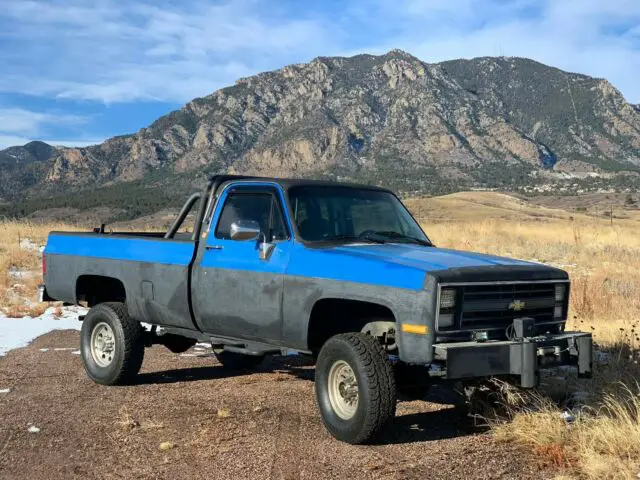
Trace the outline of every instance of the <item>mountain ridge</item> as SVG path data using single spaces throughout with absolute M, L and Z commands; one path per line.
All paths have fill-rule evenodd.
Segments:
M 201 176 L 222 172 L 280 176 L 317 176 L 380 183 L 404 190 L 439 194 L 461 188 L 498 188 L 555 181 L 559 175 L 611 179 L 621 172 L 640 172 L 640 106 L 632 105 L 606 80 L 563 71 L 528 59 L 516 57 L 482 57 L 429 64 L 399 49 L 380 56 L 362 54 L 351 57 L 318 57 L 308 63 L 298 64 L 236 80 L 235 84 L 194 100 L 134 133 L 111 138 L 100 144 L 82 148 L 52 147 L 38 141 L 0 151 L 0 197 L 17 203 L 28 196 L 52 195 L 127 182 L 142 182 L 149 177 L 166 182 L 169 177 L 195 176 L 193 182 L 183 181 L 184 189 Z

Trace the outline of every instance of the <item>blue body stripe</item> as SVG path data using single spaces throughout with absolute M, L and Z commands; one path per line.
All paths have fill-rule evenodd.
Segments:
M 107 235 L 95 236 L 58 235 L 54 233 L 50 235 L 44 252 L 46 254 L 71 255 L 75 256 L 119 260 L 188 266 L 193 255 L 194 243 L 188 242 L 145 239 L 111 237 Z
M 326 279 L 417 290 L 422 289 L 425 273 L 419 269 L 367 259 L 355 258 L 349 255 L 343 255 L 331 250 L 320 250 L 310 249 L 292 241 L 279 243 L 269 262 L 258 260 L 258 253 L 254 242 L 242 242 L 222 241 L 225 245 L 225 250 L 207 252 L 203 258 L 202 267 L 280 273 L 302 277 Z M 101 236 L 92 237 L 88 236 L 62 235 L 50 234 L 44 254 L 50 255 L 57 254 L 94 258 L 187 266 L 192 258 L 193 243 L 169 241 Z M 225 255 L 232 253 L 229 248 L 241 258 L 220 258 Z M 242 258 L 253 259 L 255 261 L 241 261 Z
M 423 289 L 425 277 L 425 272 L 420 269 L 374 259 L 356 257 L 330 249 L 312 249 L 297 243 L 292 250 L 291 257 L 286 273 L 294 276 L 342 281 L 404 289 L 419 290 Z

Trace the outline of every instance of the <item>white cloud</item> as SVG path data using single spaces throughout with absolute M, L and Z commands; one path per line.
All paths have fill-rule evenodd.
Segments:
M 182 3 L 158 2 L 132 2 L 105 0 L 97 4 L 81 0 L 69 0 L 64 7 L 46 1 L 12 0 L 0 12 L 8 29 L 4 36 L 15 40 L 24 51 L 19 55 L 6 51 L 0 53 L 0 63 L 11 65 L 0 79 L 0 91 L 86 100 L 97 100 L 107 103 L 142 99 L 181 102 L 210 93 L 217 88 L 231 84 L 235 79 L 291 61 L 308 60 L 311 52 L 323 53 L 330 50 L 335 38 L 330 24 L 324 25 L 311 19 L 289 18 L 271 4 L 252 0 L 239 0 L 216 4 L 203 0 Z M 31 74 L 35 68 L 46 73 L 42 75 Z
M 57 146 L 74 147 L 79 148 L 101 143 L 107 138 L 99 138 L 79 140 L 75 139 L 62 140 L 54 139 L 43 139 L 39 137 L 29 137 L 6 135 L 0 133 L 0 150 L 14 146 L 21 146 L 35 140 L 44 141 L 50 145 Z
M 427 61 L 494 55 L 525 56 L 561 68 L 610 79 L 631 101 L 640 102 L 640 84 L 637 80 L 640 62 L 640 0 L 347 0 L 343 2 L 274 2 L 263 0 L 193 0 L 185 3 L 166 0 L 101 0 L 66 0 L 63 5 L 52 0 L 0 0 L 0 40 L 14 47 L 0 49 L 3 74 L 0 78 L 0 92 L 21 93 L 57 98 L 96 101 L 108 103 L 153 100 L 181 103 L 231 84 L 235 79 L 291 63 L 307 61 L 315 56 L 365 52 L 380 53 L 399 46 Z
M 11 107 L 4 108 L 0 107 L 0 148 L 16 145 L 22 145 L 30 141 L 44 138 L 49 130 L 63 126 L 70 127 L 82 125 L 88 121 L 87 117 L 71 114 L 51 112 L 40 112 Z M 50 144 L 62 144 L 72 146 L 82 146 L 99 142 L 92 139 L 86 141 L 75 139 L 67 141 L 62 140 L 45 140 Z
M 105 141 L 107 138 L 96 138 L 92 139 L 70 139 L 66 140 L 54 139 L 49 139 L 41 140 L 47 143 L 54 146 L 61 146 L 75 148 L 85 147 L 99 144 Z
M 44 127 L 54 125 L 77 125 L 87 122 L 87 117 L 68 114 L 59 114 L 44 112 L 36 112 L 20 108 L 0 108 L 0 132 L 7 134 L 38 135 L 42 132 Z
M 32 140 L 28 138 L 20 136 L 10 135 L 5 135 L 0 132 L 0 150 L 4 149 L 11 146 L 23 145 Z

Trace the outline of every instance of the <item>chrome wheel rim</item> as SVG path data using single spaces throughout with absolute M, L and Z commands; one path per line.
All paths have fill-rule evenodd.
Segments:
M 331 367 L 328 378 L 328 387 L 329 399 L 333 410 L 341 419 L 348 420 L 354 416 L 357 410 L 359 398 L 358 386 L 355 374 L 351 366 L 345 360 L 337 360 Z
M 99 322 L 94 328 L 91 335 L 90 348 L 92 357 L 96 364 L 101 367 L 106 367 L 111 364 L 115 355 L 115 339 L 113 330 L 106 322 Z

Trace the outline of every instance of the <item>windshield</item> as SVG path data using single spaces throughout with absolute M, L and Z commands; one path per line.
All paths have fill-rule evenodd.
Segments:
M 303 186 L 290 189 L 289 196 L 299 234 L 306 241 L 356 240 L 380 243 L 391 242 L 414 243 L 430 245 L 429 240 L 403 205 L 393 194 L 384 191 L 360 189 L 344 187 Z

